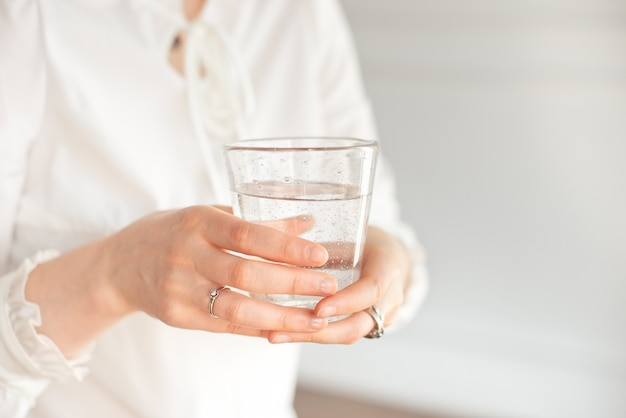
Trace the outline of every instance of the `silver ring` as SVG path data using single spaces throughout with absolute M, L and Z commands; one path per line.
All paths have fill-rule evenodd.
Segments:
M 374 319 L 375 324 L 371 331 L 364 337 L 366 338 L 377 339 L 383 336 L 384 332 L 384 316 L 378 307 L 374 305 L 364 311 L 367 313 Z
M 215 302 L 218 297 L 223 290 L 228 289 L 230 289 L 226 286 L 222 286 L 211 290 L 209 294 L 209 312 L 211 316 L 215 319 L 219 319 L 219 317 L 215 314 L 213 310 Z

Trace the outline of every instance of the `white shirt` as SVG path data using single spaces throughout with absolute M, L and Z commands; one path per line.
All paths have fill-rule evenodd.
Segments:
M 178 0 L 101 0 L 93 3 L 76 0 L 3 0 L 0 8 L 0 300 L 5 308 L 0 314 L 0 417 L 258 417 L 293 418 L 292 401 L 298 358 L 298 345 L 271 345 L 266 340 L 171 328 L 144 314 L 129 315 L 104 334 L 82 358 L 66 361 L 52 341 L 34 331 L 40 313 L 37 306 L 24 300 L 24 285 L 34 265 L 66 250 L 114 232 L 152 211 L 198 204 L 229 204 L 220 145 L 233 137 L 218 130 L 197 132 L 200 125 L 187 82 L 168 64 L 168 50 L 183 21 Z M 334 135 L 375 138 L 369 105 L 362 88 L 350 35 L 335 0 L 211 0 L 199 20 L 222 36 L 228 52 L 212 64 L 235 74 L 239 86 L 249 81 L 256 103 L 250 115 L 239 115 L 249 137 Z M 391 178 L 383 161 L 378 170 L 370 220 L 413 246 L 417 245 L 410 229 L 400 221 Z M 404 322 L 415 312 L 424 292 L 424 279 L 415 283 L 399 321 Z M 210 88 L 196 97 L 223 97 L 237 101 L 246 91 L 215 92 Z

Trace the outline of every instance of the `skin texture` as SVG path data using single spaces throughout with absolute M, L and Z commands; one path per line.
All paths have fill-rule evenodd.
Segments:
M 321 266 L 328 258 L 325 248 L 296 236 L 310 227 L 306 219 L 288 219 L 277 225 L 262 225 L 246 222 L 234 216 L 225 208 L 197 206 L 178 210 L 160 212 L 144 217 L 111 236 L 75 249 L 37 267 L 30 275 L 26 288 L 26 298 L 40 305 L 43 323 L 37 330 L 52 339 L 68 358 L 75 357 L 109 327 L 132 312 L 142 311 L 167 324 L 175 327 L 262 337 L 274 343 L 302 341 L 350 344 L 365 336 L 373 328 L 373 319 L 361 310 L 377 303 L 386 315 L 386 324 L 393 322 L 394 313 L 402 302 L 410 267 L 408 255 L 399 242 L 381 230 L 369 228 L 361 279 L 338 293 L 335 279 L 325 273 L 295 266 Z M 325 297 L 314 311 L 280 306 L 255 300 L 235 291 L 223 291 L 215 302 L 214 311 L 219 319 L 212 318 L 207 310 L 210 290 L 223 285 L 231 286 L 241 290 L 265 293 L 295 293 Z M 328 325 L 327 317 L 353 313 L 351 317 Z M 241 257 L 231 252 L 262 258 L 276 263 Z

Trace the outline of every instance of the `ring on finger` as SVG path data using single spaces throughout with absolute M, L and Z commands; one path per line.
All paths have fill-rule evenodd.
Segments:
M 210 315 L 215 319 L 219 319 L 219 318 L 214 312 L 214 306 L 215 302 L 223 290 L 231 290 L 226 286 L 225 285 L 217 288 L 212 289 L 209 294 L 209 302 L 208 306 Z
M 375 305 L 365 310 L 366 314 L 367 313 L 371 316 L 374 321 L 374 326 L 370 332 L 364 337 L 366 338 L 373 339 L 377 339 L 383 336 L 384 332 L 384 316 L 380 309 Z

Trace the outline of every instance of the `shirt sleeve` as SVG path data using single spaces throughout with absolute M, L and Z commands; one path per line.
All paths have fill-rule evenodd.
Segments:
M 29 273 L 39 264 L 58 256 L 58 252 L 49 250 L 37 253 L 32 259 L 25 260 L 17 269 L 0 277 L 0 298 L 3 308 L 0 313 L 0 418 L 16 418 L 23 417 L 33 405 L 37 397 L 48 385 L 51 381 L 59 381 L 82 380 L 87 372 L 86 364 L 89 359 L 89 351 L 74 360 L 67 360 L 52 340 L 43 335 L 37 333 L 35 327 L 41 325 L 39 306 L 26 300 L 24 290 Z
M 85 373 L 85 357 L 68 362 L 53 342 L 45 336 L 37 334 L 35 327 L 40 324 L 40 314 L 38 306 L 27 301 L 24 296 L 24 289 L 28 275 L 37 264 L 56 256 L 55 252 L 42 252 L 18 266 L 11 265 L 10 256 L 14 226 L 18 204 L 24 183 L 29 149 L 41 122 L 45 100 L 45 57 L 38 3 L 34 0 L 5 0 L 0 3 L 0 418 L 14 418 L 25 417 L 39 395 L 51 380 L 80 379 Z
M 45 97 L 45 69 L 43 47 L 40 31 L 39 12 L 36 1 L 22 0 L 9 0 L 0 2 L 0 203 L 0 269 L 0 274 L 7 270 L 15 215 L 24 180 L 26 162 L 28 150 L 38 128 L 42 116 Z
M 319 41 L 317 49 L 322 98 L 326 114 L 327 133 L 336 136 L 345 136 L 369 139 L 378 139 L 370 102 L 365 92 L 353 40 L 344 14 L 336 0 L 315 0 L 316 36 Z M 402 220 L 396 195 L 395 182 L 392 171 L 384 156 L 380 156 L 377 166 L 370 217 L 370 225 L 374 225 L 395 236 L 403 242 L 412 255 L 413 267 L 411 283 L 405 298 L 405 302 L 399 312 L 394 329 L 410 321 L 420 307 L 427 292 L 428 280 L 424 251 L 411 227 Z

